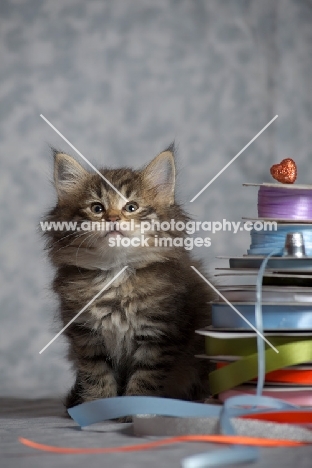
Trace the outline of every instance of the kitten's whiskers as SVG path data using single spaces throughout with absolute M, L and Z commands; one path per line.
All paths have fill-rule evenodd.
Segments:
M 50 246 L 53 247 L 54 247 L 54 245 L 67 238 L 73 235 L 77 234 L 77 233 L 75 230 L 73 233 L 67 234 L 67 235 L 62 237 L 56 241 Z
M 94 244 L 97 239 L 97 233 L 93 233 L 93 234 L 87 244 L 87 248 L 91 249 Z
M 79 245 L 76 252 L 76 266 L 78 267 L 77 263 L 78 261 L 78 254 L 80 249 L 82 245 L 86 240 L 91 238 L 94 234 L 95 233 L 89 233 L 89 235 L 84 239 L 82 241 Z M 84 247 L 87 249 L 88 249 L 88 247 Z
M 56 250 L 55 254 L 56 253 L 65 248 L 67 248 L 71 246 L 76 240 L 77 239 L 82 236 L 88 234 L 84 232 L 82 233 L 77 234 L 77 235 L 70 243 L 65 245 L 65 246 L 62 247 L 57 250 Z

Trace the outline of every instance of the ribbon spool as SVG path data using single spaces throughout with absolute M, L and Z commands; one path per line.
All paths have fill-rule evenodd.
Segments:
M 266 373 L 265 378 L 265 382 L 274 383 L 280 383 L 284 384 L 284 383 L 300 385 L 305 386 L 312 386 L 312 369 L 304 369 L 300 367 L 298 368 L 295 367 L 293 368 L 280 369 Z M 216 367 L 220 369 L 228 365 L 228 362 L 217 362 Z M 252 379 L 253 382 L 257 380 L 256 378 Z
M 300 186 L 296 185 L 292 186 L 279 185 L 275 184 L 262 184 L 259 189 L 258 194 L 258 216 L 262 218 L 296 220 L 312 221 L 312 187 L 306 186 Z
M 304 225 L 300 224 L 290 225 L 278 224 L 276 230 L 270 231 L 257 231 L 253 228 L 250 232 L 251 238 L 251 244 L 249 250 L 247 251 L 248 255 L 267 255 L 273 250 L 277 250 L 281 251 L 276 256 L 288 256 L 300 258 L 304 257 L 305 255 L 312 256 L 312 227 L 309 225 Z
M 209 377 L 210 389 L 213 394 L 218 394 L 242 384 L 251 380 L 258 376 L 258 353 L 254 353 L 246 356 L 237 361 L 210 373 Z M 277 346 L 278 354 L 271 348 L 266 350 L 264 354 L 265 368 L 266 373 L 287 367 L 312 361 L 312 342 L 310 338 L 305 337 L 305 339 L 284 344 Z M 275 340 L 269 341 L 273 344 Z
M 290 305 L 281 303 L 275 304 L 267 304 L 263 305 L 263 326 L 265 331 L 287 330 L 291 331 L 296 330 L 312 330 L 312 304 Z M 227 304 L 220 302 L 212 304 L 212 324 L 214 328 L 223 329 L 250 330 L 250 325 Z M 255 308 L 254 304 L 241 302 L 233 304 L 246 320 L 254 326 L 256 326 L 255 315 Z
M 297 388 L 293 389 L 290 387 L 285 388 L 280 386 L 280 388 L 268 386 L 263 389 L 262 395 L 266 397 L 280 399 L 291 404 L 295 406 L 308 407 L 312 407 L 312 387 L 299 389 Z M 227 399 L 243 395 L 255 395 L 257 390 L 247 385 L 242 385 L 242 386 L 233 388 L 233 389 L 223 392 L 219 393 L 218 398 L 220 402 L 226 401 Z

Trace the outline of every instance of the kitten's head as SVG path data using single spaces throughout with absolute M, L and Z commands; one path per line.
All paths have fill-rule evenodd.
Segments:
M 45 222 L 63 223 L 62 230 L 52 229 L 44 232 L 48 239 L 47 245 L 52 261 L 57 265 L 75 265 L 81 268 L 106 270 L 124 265 L 143 266 L 155 261 L 163 261 L 168 258 L 177 257 L 179 249 L 167 243 L 167 247 L 157 247 L 154 240 L 162 237 L 179 238 L 185 233 L 177 232 L 174 227 L 168 230 L 159 230 L 159 223 L 172 220 L 185 222 L 189 219 L 175 201 L 175 173 L 174 150 L 173 145 L 160 154 L 141 170 L 133 170 L 129 168 L 111 169 L 102 169 L 97 173 L 92 174 L 86 170 L 72 157 L 64 153 L 54 151 L 54 182 L 58 198 L 56 206 L 46 217 Z M 65 223 L 76 223 L 75 229 Z

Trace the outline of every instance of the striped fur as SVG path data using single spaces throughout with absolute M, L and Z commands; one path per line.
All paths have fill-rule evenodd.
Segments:
M 129 266 L 65 331 L 69 344 L 68 356 L 76 373 L 76 382 L 66 398 L 66 407 L 71 407 L 85 401 L 120 395 L 153 395 L 185 399 L 200 399 L 208 395 L 207 384 L 208 370 L 206 362 L 193 356 L 204 352 L 202 336 L 194 334 L 195 330 L 209 324 L 209 311 L 207 303 L 211 298 L 207 287 L 189 266 L 194 265 L 200 269 L 200 264 L 191 259 L 190 254 L 182 247 L 158 247 L 153 244 L 156 234 L 160 237 L 179 237 L 186 234 L 171 230 L 164 232 L 149 232 L 145 234 L 151 240 L 150 247 L 109 247 L 107 238 L 103 232 L 83 232 L 49 231 L 45 233 L 50 258 L 56 270 L 53 288 L 59 297 L 61 322 L 65 326 L 125 265 Z M 148 166 L 138 171 L 127 168 L 112 170 L 107 169 L 100 172 L 127 198 L 137 203 L 140 208 L 130 213 L 124 210 L 125 202 L 98 174 L 91 174 L 84 169 L 70 156 L 60 153 L 55 154 L 55 184 L 58 195 L 57 205 L 47 214 L 45 221 L 89 221 L 108 220 L 113 215 L 128 221 L 134 218 L 136 225 L 145 220 L 172 220 L 185 222 L 189 219 L 174 199 L 175 170 L 173 147 L 156 157 Z M 93 213 L 91 209 L 93 203 L 100 203 L 105 207 L 102 213 Z M 140 236 L 139 228 L 132 232 L 122 232 L 126 236 Z

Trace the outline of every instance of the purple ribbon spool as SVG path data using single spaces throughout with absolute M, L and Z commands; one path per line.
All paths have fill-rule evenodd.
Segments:
M 258 216 L 262 218 L 284 219 L 293 220 L 312 220 L 312 189 L 298 188 L 287 189 L 281 186 L 272 187 L 264 186 L 260 186 L 258 193 Z

